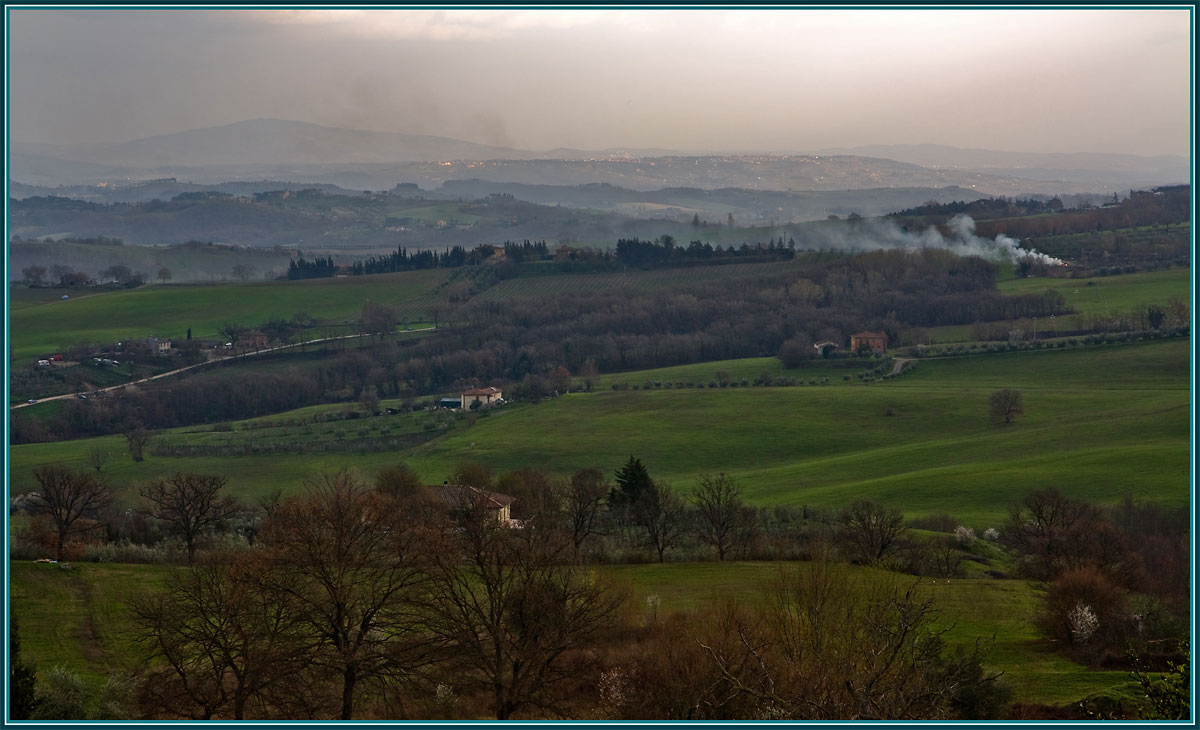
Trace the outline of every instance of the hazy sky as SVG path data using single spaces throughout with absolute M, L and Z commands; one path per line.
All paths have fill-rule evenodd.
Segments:
M 13 140 L 54 143 L 120 141 L 264 116 L 354 128 L 438 135 L 529 149 L 634 147 L 797 151 L 870 144 L 933 143 L 1007 150 L 1188 154 L 1191 86 L 1188 11 L 1076 10 L 733 10 L 535 11 L 22 9 L 9 7 L 10 121 Z

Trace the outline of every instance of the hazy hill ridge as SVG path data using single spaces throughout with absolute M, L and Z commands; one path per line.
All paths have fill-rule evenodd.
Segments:
M 304 180 L 359 189 L 389 188 L 399 182 L 415 183 L 429 189 L 450 180 L 474 179 L 532 185 L 576 185 L 603 183 L 639 190 L 683 187 L 794 191 L 820 191 L 896 187 L 960 187 L 991 195 L 1082 193 L 1189 181 L 1186 158 L 1095 154 L 1042 154 L 960 149 L 936 145 L 877 146 L 823 151 L 818 154 L 773 153 L 699 154 L 687 151 L 619 149 L 530 151 L 434 136 L 345 129 L 277 119 L 258 119 L 111 144 L 59 145 L 12 143 L 10 178 L 16 182 L 39 186 L 128 182 L 169 177 L 192 183 L 271 179 Z

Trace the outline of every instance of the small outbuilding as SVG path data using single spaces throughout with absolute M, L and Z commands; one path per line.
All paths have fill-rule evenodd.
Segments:
M 820 357 L 826 357 L 834 351 L 840 349 L 837 343 L 830 341 L 823 341 L 814 344 L 814 348 Z

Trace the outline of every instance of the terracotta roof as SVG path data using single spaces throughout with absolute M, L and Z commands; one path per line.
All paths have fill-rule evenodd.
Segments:
M 881 337 L 886 338 L 886 334 L 881 332 L 871 332 L 865 331 L 863 332 L 855 333 L 850 336 L 853 337 Z
M 462 395 L 469 396 L 497 395 L 502 392 L 494 387 L 489 387 L 487 388 L 479 388 L 462 391 Z
M 466 485 L 443 485 L 429 487 L 435 496 L 452 507 L 466 507 L 479 505 L 498 510 L 513 503 L 516 499 L 511 496 L 493 492 Z

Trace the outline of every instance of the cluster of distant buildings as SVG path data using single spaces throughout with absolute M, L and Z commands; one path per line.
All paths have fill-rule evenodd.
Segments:
M 850 335 L 850 352 L 855 353 L 863 349 L 869 350 L 873 353 L 883 353 L 887 351 L 888 342 L 887 333 L 864 331 Z M 822 341 L 813 344 L 820 357 L 824 357 L 840 349 L 840 344 L 830 341 Z

